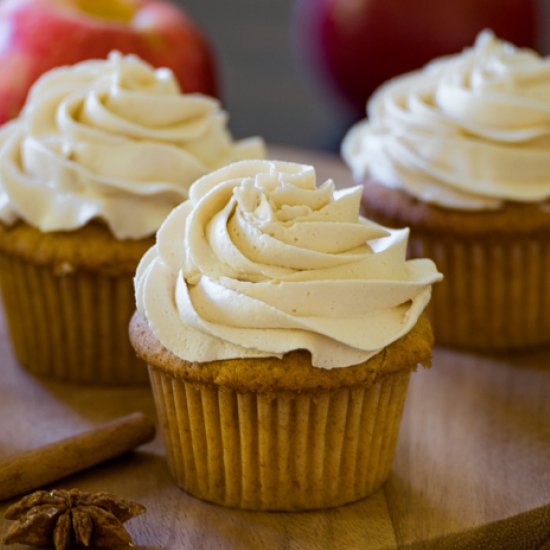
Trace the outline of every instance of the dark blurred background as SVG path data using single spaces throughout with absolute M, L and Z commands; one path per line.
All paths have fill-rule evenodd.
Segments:
M 215 51 L 221 72 L 220 79 L 223 101 L 230 114 L 230 126 L 236 136 L 263 135 L 270 143 L 281 143 L 302 147 L 337 150 L 344 130 L 359 114 L 335 89 L 330 77 L 320 77 L 312 62 L 311 37 L 316 31 L 311 28 L 332 0 L 233 0 L 229 2 L 215 2 L 208 0 L 178 0 L 206 32 Z M 441 2 L 417 1 L 417 11 L 412 19 L 404 14 L 401 21 L 393 21 L 390 27 L 381 29 L 390 40 L 406 52 L 395 37 L 400 24 L 408 25 L 418 34 L 409 39 L 430 43 L 429 33 L 421 25 L 445 27 L 439 36 L 434 38 L 432 47 L 457 51 L 454 44 L 469 33 L 459 26 L 461 16 L 473 37 L 483 26 L 483 18 L 494 23 L 490 26 L 503 29 L 498 35 L 511 34 L 517 44 L 534 46 L 542 53 L 550 54 L 550 0 L 509 0 L 448 0 Z M 352 12 L 362 5 L 371 5 L 372 13 L 369 17 L 383 27 L 388 16 L 381 11 L 400 5 L 404 8 L 415 3 L 410 0 L 339 0 L 353 26 L 359 18 Z M 452 9 L 460 5 L 471 12 L 453 18 Z M 377 48 L 373 55 L 378 58 L 388 49 L 388 45 Z M 299 22 L 295 11 L 299 8 L 307 12 Z M 362 34 L 375 38 L 377 29 Z M 420 13 L 423 3 L 430 20 Z M 529 9 L 533 10 L 532 22 L 526 14 Z M 442 6 L 441 16 L 436 13 L 438 4 Z
M 311 92 L 295 56 L 292 41 L 292 20 L 293 2 L 289 0 L 232 0 L 228 2 L 215 2 L 208 0 L 179 0 L 179 4 L 185 8 L 206 32 L 215 51 L 221 71 L 221 89 L 224 103 L 230 114 L 230 125 L 233 132 L 240 137 L 261 133 L 270 142 L 307 147 L 332 147 L 334 130 L 339 124 L 339 109 L 329 109 Z

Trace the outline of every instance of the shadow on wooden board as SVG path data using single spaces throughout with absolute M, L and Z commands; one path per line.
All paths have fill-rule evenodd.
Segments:
M 525 513 L 498 521 L 473 529 L 464 532 L 442 537 L 429 541 L 408 545 L 401 548 L 408 550 L 476 550 L 480 549 L 487 550 L 550 550 L 550 504 Z

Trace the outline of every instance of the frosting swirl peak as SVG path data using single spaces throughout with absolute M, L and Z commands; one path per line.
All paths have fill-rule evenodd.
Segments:
M 547 200 L 550 196 L 550 59 L 541 57 L 531 50 L 517 48 L 510 44 L 499 40 L 488 30 L 479 35 L 474 47 L 459 54 L 436 60 L 423 69 L 395 78 L 379 88 L 368 104 L 368 118 L 352 127 L 342 143 L 342 154 L 358 179 L 367 176 L 386 186 L 400 188 L 421 200 L 449 208 L 464 209 L 493 209 L 501 207 L 506 201 L 529 203 Z
M 292 350 L 308 349 L 314 366 L 326 368 L 343 367 L 363 362 L 406 333 L 413 327 L 430 298 L 431 284 L 442 278 L 430 260 L 405 260 L 408 230 L 390 230 L 358 216 L 362 187 L 337 190 L 330 179 L 317 188 L 315 172 L 311 166 L 275 161 L 241 161 L 218 170 L 192 184 L 188 200 L 170 214 L 157 233 L 157 243 L 142 259 L 135 278 L 137 307 L 147 319 L 154 334 L 166 348 L 184 360 L 202 362 L 232 358 L 279 356 Z
M 227 116 L 216 100 L 199 94 L 182 94 L 171 70 L 153 68 L 135 56 L 125 56 L 113 51 L 107 60 L 95 60 L 53 70 L 41 77 L 32 88 L 21 116 L 2 130 L 0 137 L 0 221 L 11 224 L 19 217 L 43 231 L 69 230 L 76 229 L 97 218 L 104 220 L 117 238 L 141 238 L 153 234 L 171 209 L 187 197 L 189 187 L 194 180 L 217 167 L 242 158 L 260 158 L 265 155 L 262 140 L 252 139 L 234 143 L 227 129 Z

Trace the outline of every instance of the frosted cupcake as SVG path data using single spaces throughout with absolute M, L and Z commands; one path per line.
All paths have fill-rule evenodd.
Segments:
M 368 118 L 351 129 L 343 142 L 342 153 L 357 179 L 365 182 L 364 207 L 367 214 L 380 222 L 396 227 L 411 226 L 410 252 L 412 257 L 431 256 L 445 275 L 445 281 L 435 290 L 430 311 L 437 343 L 486 350 L 517 349 L 550 343 L 550 73 L 550 59 L 542 58 L 530 50 L 518 49 L 486 31 L 479 36 L 474 47 L 456 55 L 437 60 L 423 69 L 395 79 L 381 87 L 368 104 Z
M 139 259 L 154 242 L 153 235 L 169 212 L 187 197 L 189 186 L 196 178 L 235 159 L 263 157 L 263 143 L 255 139 L 234 143 L 226 127 L 226 115 L 216 100 L 196 94 L 183 95 L 169 69 L 155 70 L 137 57 L 113 53 L 108 60 L 89 61 L 46 73 L 33 87 L 20 117 L 2 129 L 0 156 L 0 278 L 3 300 L 14 350 L 20 363 L 35 374 L 78 382 L 117 383 L 146 383 L 147 369 L 136 358 L 127 338 L 127 326 L 134 308 L 132 278 Z
M 298 510 L 333 506 L 363 498 L 375 491 L 388 477 L 393 457 L 410 373 L 419 363 L 429 367 L 432 344 L 431 326 L 421 313 L 430 299 L 431 285 L 442 278 L 431 260 L 405 261 L 408 230 L 389 230 L 358 216 L 362 188 L 336 190 L 330 180 L 317 187 L 314 168 L 286 162 L 242 161 L 209 174 L 192 185 L 189 199 L 170 214 L 157 233 L 157 243 L 142 259 L 135 278 L 137 310 L 129 334 L 139 356 L 147 362 L 171 472 L 180 487 L 199 498 L 234 507 L 268 510 Z

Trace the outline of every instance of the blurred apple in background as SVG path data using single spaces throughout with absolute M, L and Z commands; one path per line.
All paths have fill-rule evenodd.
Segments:
M 536 47 L 536 17 L 535 0 L 296 0 L 293 27 L 300 64 L 320 86 L 324 86 L 345 104 L 352 118 L 364 117 L 366 100 L 380 84 L 392 77 L 419 68 L 436 57 L 446 54 L 456 53 L 473 44 L 477 34 L 486 27 L 492 29 L 497 36 L 520 46 Z
M 217 96 L 216 69 L 215 61 L 204 34 L 182 9 L 168 0 L 3 0 L 0 4 L 0 124 L 17 115 L 25 100 L 29 87 L 44 72 L 56 66 L 69 65 L 85 59 L 104 58 L 112 49 L 124 53 L 135 53 L 157 67 L 168 67 L 173 70 L 184 92 L 199 92 Z

